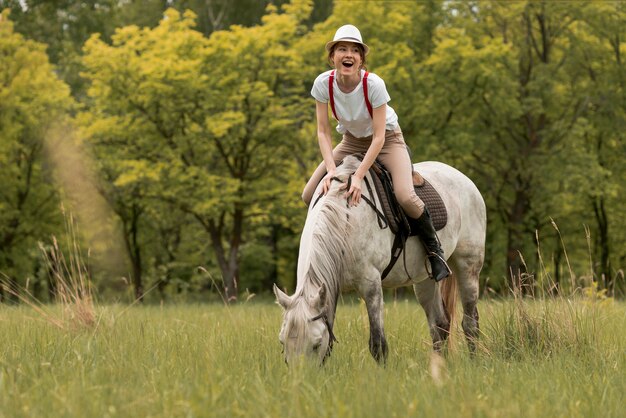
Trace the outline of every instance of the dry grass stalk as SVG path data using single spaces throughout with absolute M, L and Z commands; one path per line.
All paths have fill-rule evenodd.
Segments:
M 74 238 L 70 244 L 69 255 L 67 259 L 59 247 L 57 240 L 54 236 L 52 246 L 46 247 L 40 242 L 39 246 L 53 283 L 55 283 L 55 293 L 56 301 L 62 308 L 63 323 L 70 328 L 91 328 L 96 324 L 97 318 L 93 294 L 88 269 L 82 259 L 80 250 Z
M 57 304 L 61 309 L 60 313 L 55 307 L 43 303 L 30 293 L 27 283 L 25 288 L 18 288 L 6 284 L 11 281 L 5 276 L 2 280 L 4 289 L 18 298 L 20 302 L 32 308 L 43 320 L 56 327 L 65 330 L 91 329 L 97 325 L 98 320 L 88 268 L 82 257 L 80 247 L 73 226 L 73 219 L 70 215 L 66 220 L 67 244 L 67 257 L 60 247 L 56 237 L 52 236 L 52 244 L 47 246 L 40 242 L 39 246 L 43 260 L 48 272 Z

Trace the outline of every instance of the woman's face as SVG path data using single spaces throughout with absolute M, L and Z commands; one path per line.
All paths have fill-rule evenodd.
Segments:
M 359 75 L 363 60 L 361 49 L 358 44 L 350 42 L 340 42 L 335 45 L 331 59 L 338 73 L 344 76 L 351 77 L 349 76 Z

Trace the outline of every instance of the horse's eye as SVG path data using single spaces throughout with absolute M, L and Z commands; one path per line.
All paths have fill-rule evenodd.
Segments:
M 312 349 L 313 349 L 314 352 L 318 352 L 319 348 L 320 350 L 321 344 L 322 343 L 318 343 L 314 345 Z

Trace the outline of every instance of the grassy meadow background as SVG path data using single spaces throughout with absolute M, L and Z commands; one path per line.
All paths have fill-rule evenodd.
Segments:
M 38 313 L 33 306 L 0 306 L 0 417 L 85 416 L 200 417 L 204 416 L 365 417 L 371 416 L 470 417 L 624 417 L 623 395 L 626 391 L 626 305 L 591 293 L 573 299 L 538 299 L 483 300 L 480 304 L 482 338 L 477 356 L 471 358 L 458 334 L 452 342 L 445 360 L 432 355 L 424 314 L 416 301 L 389 301 L 385 308 L 386 329 L 390 350 L 387 367 L 379 367 L 367 350 L 368 326 L 364 304 L 346 299 L 339 305 L 336 327 L 339 343 L 324 367 L 286 367 L 277 337 L 282 310 L 268 301 L 252 301 L 239 305 L 96 306 L 95 323 L 81 324 L 71 305 L 43 306 Z

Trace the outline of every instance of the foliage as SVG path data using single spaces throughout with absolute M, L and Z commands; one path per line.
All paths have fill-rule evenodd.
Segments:
M 116 28 L 132 25 L 152 28 L 158 25 L 168 7 L 174 8 L 182 13 L 186 10 L 193 10 L 197 16 L 198 30 L 208 37 L 213 31 L 226 29 L 234 24 L 251 26 L 259 24 L 268 4 L 283 5 L 289 0 L 156 0 L 83 0 L 78 2 L 73 0 L 0 0 L 0 9 L 9 8 L 18 33 L 22 34 L 33 40 L 47 44 L 50 61 L 57 66 L 58 75 L 70 86 L 74 96 L 81 100 L 85 98 L 85 80 L 78 74 L 84 69 L 81 62 L 82 46 L 93 33 L 99 33 L 104 40 L 109 41 Z M 307 23 L 323 20 L 328 16 L 332 4 L 331 0 L 316 0 L 314 12 Z
M 74 95 L 82 96 L 83 80 L 79 77 L 80 65 L 80 50 L 82 45 L 91 34 L 97 32 L 107 37 L 112 33 L 116 22 L 117 9 L 120 2 L 113 0 L 87 0 L 78 2 L 71 0 L 0 0 L 0 9 L 6 7 L 11 9 L 11 17 L 15 21 L 16 31 L 36 41 L 46 44 L 50 62 L 56 65 L 58 74 L 71 88 Z
M 65 118 L 73 103 L 66 85 L 57 79 L 45 53 L 44 45 L 26 39 L 15 31 L 6 11 L 0 15 L 0 113 L 0 191 L 0 271 L 16 280 L 25 278 L 33 273 L 37 267 L 37 241 L 47 241 L 51 234 L 61 229 L 62 223 L 58 208 L 59 202 L 58 191 L 51 180 L 51 173 L 45 161 L 45 141 L 50 130 Z
M 301 27 L 296 15 L 310 13 L 310 3 L 302 2 L 301 6 L 290 9 L 294 14 L 272 12 L 265 17 L 263 25 L 251 28 L 235 27 L 228 31 L 215 32 L 208 40 L 193 29 L 194 15 L 170 10 L 159 26 L 153 29 L 130 27 L 117 31 L 110 46 L 95 36 L 85 45 L 85 77 L 92 83 L 89 92 L 93 106 L 81 118 L 85 135 L 93 145 L 107 182 L 102 189 L 126 226 L 131 260 L 140 263 L 141 240 L 149 239 L 150 224 L 165 221 L 157 211 L 148 212 L 158 202 L 168 204 L 172 210 L 197 221 L 208 234 L 229 298 L 236 298 L 239 248 L 246 235 L 245 228 L 274 213 L 280 214 L 281 204 L 295 200 L 292 195 L 286 196 L 280 185 L 289 181 L 288 175 L 293 169 L 290 160 L 291 131 L 297 126 L 300 103 L 298 71 L 299 59 L 286 40 L 296 39 Z M 134 280 L 138 280 L 142 266 L 136 266 Z M 144 220 L 150 214 L 155 217 L 153 221 Z
M 607 176 L 606 168 L 600 165 L 588 140 L 597 126 L 593 121 L 605 100 L 598 101 L 597 85 L 591 90 L 586 87 L 594 82 L 586 68 L 588 55 L 581 52 L 589 33 L 583 30 L 585 16 L 600 12 L 602 5 L 531 2 L 510 4 L 486 3 L 477 8 L 473 3 L 451 2 L 446 6 L 455 12 L 449 23 L 438 30 L 436 48 L 419 69 L 430 87 L 429 104 L 416 119 L 436 122 L 427 127 L 433 142 L 452 163 L 470 174 L 485 196 L 489 210 L 490 243 L 498 250 L 507 270 L 516 276 L 525 270 L 519 252 L 527 256 L 533 253 L 535 232 L 549 227 L 551 216 L 560 224 L 566 223 L 568 236 L 585 236 L 579 223 L 593 223 L 589 204 L 580 199 L 582 191 L 593 193 L 602 177 L 601 185 L 613 183 L 618 177 Z M 609 123 L 607 119 L 600 125 L 617 135 L 620 118 Z M 596 48 L 597 54 L 610 59 L 606 52 Z M 557 254 L 562 250 L 557 245 L 552 247 Z M 576 227 L 568 227 L 573 220 L 578 223 Z M 535 263 L 531 263 L 531 271 L 536 271 Z M 605 72 L 598 66 L 598 74 Z
M 480 189 L 488 205 L 488 244 L 482 286 L 505 295 L 513 281 L 524 277 L 535 291 L 544 286 L 554 289 L 573 278 L 588 277 L 611 295 L 623 289 L 626 240 L 620 206 L 623 191 L 626 112 L 624 49 L 626 9 L 623 2 L 478 2 L 429 0 L 421 2 L 355 2 L 318 0 L 266 1 L 183 0 L 167 2 L 157 1 L 0 1 L 0 7 L 10 7 L 16 30 L 29 38 L 47 42 L 51 68 L 41 45 L 18 36 L 4 14 L 0 44 L 13 59 L 0 62 L 0 74 L 37 74 L 2 83 L 0 104 L 1 178 L 6 187 L 0 202 L 0 239 L 20 242 L 11 250 L 0 250 L 0 269 L 23 278 L 37 274 L 37 241 L 58 229 L 57 187 L 50 184 L 49 168 L 41 162 L 41 139 L 52 121 L 77 108 L 53 72 L 65 79 L 82 105 L 77 116 L 82 143 L 93 155 L 99 179 L 96 187 L 115 213 L 115 221 L 105 215 L 89 236 L 101 236 L 96 229 L 121 230 L 126 258 L 113 275 L 128 275 L 138 298 L 155 286 L 159 298 L 224 285 L 230 298 L 237 294 L 237 282 L 255 292 L 268 290 L 272 281 L 293 288 L 298 239 L 306 212 L 298 197 L 307 178 L 320 161 L 310 87 L 316 75 L 329 68 L 323 46 L 342 23 L 357 24 L 371 49 L 367 67 L 384 78 L 414 160 L 432 159 L 447 162 L 469 175 Z M 99 281 L 99 288 L 119 296 L 119 281 L 108 277 Z

